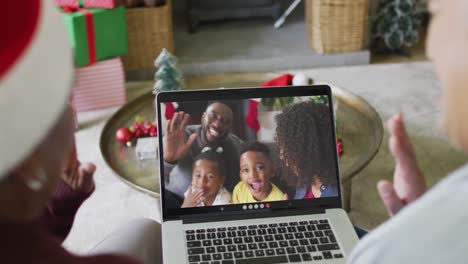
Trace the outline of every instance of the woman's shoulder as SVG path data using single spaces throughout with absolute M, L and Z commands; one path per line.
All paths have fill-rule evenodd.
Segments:
M 338 189 L 337 185 L 332 184 L 328 184 L 326 185 L 322 185 L 320 189 L 321 189 L 321 197 L 325 197 L 336 196 L 338 195 Z

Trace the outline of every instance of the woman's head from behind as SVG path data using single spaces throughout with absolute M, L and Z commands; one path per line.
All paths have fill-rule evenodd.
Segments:
M 9 11 L 0 17 L 0 35 L 9 36 L 3 39 L 0 48 L 0 123 L 6 126 L 2 131 L 0 157 L 0 220 L 19 221 L 27 221 L 36 217 L 44 208 L 62 171 L 62 161 L 66 159 L 72 137 L 73 126 L 70 112 L 64 111 L 70 92 L 74 72 L 72 56 L 62 18 L 52 2 L 44 0 L 29 0 L 27 1 L 7 1 L 3 7 Z
M 466 102 L 468 99 L 468 1 L 464 0 L 455 0 L 451 1 L 437 0 L 429 0 L 429 6 L 432 16 L 427 39 L 426 51 L 429 58 L 433 61 L 436 73 L 441 83 L 442 89 L 440 101 L 441 103 L 441 110 L 440 125 L 443 130 L 458 147 L 468 150 L 468 124 L 467 120 L 468 112 L 468 105 Z
M 276 116 L 276 120 L 277 124 L 275 137 L 278 147 L 280 155 L 280 159 L 287 169 L 289 175 L 293 175 L 303 180 L 308 183 L 312 182 L 314 176 L 319 176 L 321 180 L 324 184 L 334 184 L 336 180 L 335 177 L 335 167 L 333 159 L 336 154 L 336 150 L 334 148 L 329 109 L 327 105 L 315 103 L 311 101 L 304 102 L 292 105 L 284 109 L 282 113 Z

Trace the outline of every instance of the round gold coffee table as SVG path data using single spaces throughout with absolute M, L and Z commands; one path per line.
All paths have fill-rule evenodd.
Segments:
M 351 179 L 371 161 L 378 151 L 383 137 L 383 128 L 382 121 L 373 107 L 360 97 L 340 88 L 331 85 L 333 92 L 339 103 L 337 114 L 338 121 L 337 126 L 337 132 L 343 136 L 344 153 L 340 158 L 340 170 L 343 195 L 343 203 L 346 210 L 350 209 Z M 143 82 L 136 85 L 135 89 L 130 89 L 130 93 L 136 93 L 143 94 L 125 105 L 114 114 L 106 124 L 101 134 L 100 145 L 102 154 L 107 163 L 119 177 L 123 181 L 132 187 L 158 198 L 160 192 L 158 176 L 159 172 L 157 160 L 149 160 L 139 161 L 136 156 L 134 147 L 125 147 L 115 140 L 115 133 L 121 127 L 129 127 L 134 121 L 135 116 L 140 115 L 151 120 L 155 119 L 154 102 L 154 95 L 151 93 L 153 82 Z M 193 77 L 186 80 L 186 89 L 202 89 L 244 87 L 254 87 L 265 81 L 280 75 L 273 73 L 228 73 L 226 74 L 215 74 Z

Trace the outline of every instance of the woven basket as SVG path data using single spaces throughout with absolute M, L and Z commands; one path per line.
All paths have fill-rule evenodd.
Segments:
M 368 0 L 306 0 L 306 28 L 308 37 L 309 45 L 320 54 L 329 53 L 347 52 L 361 50 L 364 48 L 366 35 L 368 27 Z
M 164 6 L 156 7 L 130 8 L 126 9 L 126 14 L 128 34 L 128 55 L 121 57 L 126 71 L 135 70 L 146 69 L 154 67 L 154 61 L 164 47 L 173 54 L 174 48 L 171 1 L 168 1 Z

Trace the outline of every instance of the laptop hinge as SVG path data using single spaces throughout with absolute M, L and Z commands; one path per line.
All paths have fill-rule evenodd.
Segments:
M 239 214 L 239 212 L 232 214 L 225 212 L 221 215 L 199 216 L 201 215 L 195 216 L 196 215 L 186 216 L 182 217 L 183 224 L 205 223 L 210 222 L 230 221 L 241 220 L 276 217 L 289 216 L 305 215 L 316 214 L 324 214 L 326 209 L 320 208 L 316 208 L 314 209 L 303 209 L 299 210 L 295 209 L 279 210 L 275 210 L 263 213 L 253 214 L 252 212 Z

